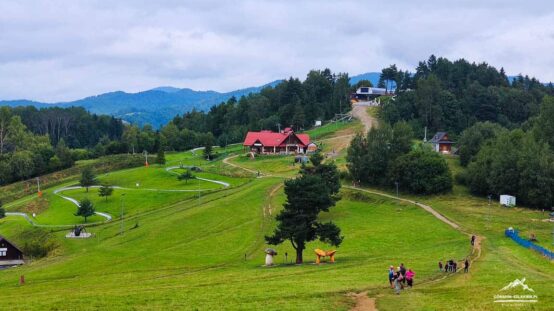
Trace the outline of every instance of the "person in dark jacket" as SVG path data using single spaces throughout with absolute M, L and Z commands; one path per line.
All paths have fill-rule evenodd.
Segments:
M 400 266 L 400 272 L 402 276 L 402 283 L 405 284 L 406 284 L 406 272 L 407 272 L 405 267 L 403 263 L 401 263 Z

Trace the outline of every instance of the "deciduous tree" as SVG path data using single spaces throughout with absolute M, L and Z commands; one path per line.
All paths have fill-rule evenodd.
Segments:
M 196 178 L 194 174 L 188 169 L 186 169 L 183 173 L 178 176 L 178 180 L 185 180 L 185 184 L 186 182 L 187 184 L 190 179 L 194 179 Z
M 98 195 L 105 198 L 105 201 L 107 201 L 108 197 L 112 195 L 114 188 L 110 185 L 106 183 L 103 183 L 99 189 Z

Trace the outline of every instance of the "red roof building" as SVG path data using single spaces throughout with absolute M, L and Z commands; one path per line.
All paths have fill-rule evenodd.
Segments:
M 291 128 L 286 128 L 281 132 L 274 132 L 265 130 L 258 132 L 248 132 L 242 145 L 249 148 L 251 152 L 262 154 L 278 154 L 301 153 L 305 153 L 307 147 L 310 143 L 310 138 L 308 134 L 295 134 Z

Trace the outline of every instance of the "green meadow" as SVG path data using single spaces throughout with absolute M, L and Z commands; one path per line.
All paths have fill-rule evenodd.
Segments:
M 416 205 L 377 195 L 346 188 L 341 189 L 341 199 L 330 212 L 321 214 L 322 220 L 333 220 L 340 228 L 345 241 L 337 248 L 336 263 L 315 265 L 314 248 L 333 249 L 318 241 L 309 243 L 304 253 L 304 265 L 294 265 L 294 249 L 287 243 L 276 246 L 265 245 L 264 236 L 270 234 L 276 225 L 274 218 L 285 201 L 282 184 L 285 178 L 294 178 L 300 165 L 293 165 L 293 157 L 263 156 L 251 160 L 243 154 L 242 145 L 214 149 L 219 155 L 213 162 L 201 159 L 202 151 L 168 153 L 166 166 L 155 165 L 114 171 L 98 175 L 98 181 L 120 187 L 107 199 L 98 197 L 98 188 L 66 190 L 58 193 L 78 200 L 87 197 L 92 200 L 97 210 L 114 216 L 112 221 L 88 227 L 87 231 L 95 235 L 89 239 L 66 239 L 67 228 L 33 228 L 24 218 L 12 216 L 0 220 L 0 234 L 22 246 L 27 231 L 48 232 L 57 243 L 57 248 L 48 257 L 30 260 L 23 266 L 0 271 L 1 304 L 12 310 L 274 310 L 349 310 L 355 303 L 347 294 L 367 291 L 369 297 L 375 298 L 378 310 L 495 310 L 501 308 L 492 298 L 500 289 L 516 278 L 525 278 L 538 297 L 538 303 L 521 306 L 517 310 L 546 310 L 554 304 L 554 277 L 552 262 L 504 237 L 504 229 L 511 226 L 521 229 L 522 235 L 535 233 L 543 245 L 549 246 L 552 225 L 541 220 L 546 217 L 542 212 L 519 208 L 507 209 L 472 196 L 459 184 L 449 195 L 418 197 L 400 193 L 404 197 L 427 204 L 461 226 L 458 231 Z M 84 222 L 82 218 L 74 216 L 76 205 L 54 194 L 55 189 L 79 184 L 76 179 L 44 190 L 44 197 L 29 196 L 7 204 L 9 211 L 36 212 L 36 223 L 48 225 L 70 225 Z M 415 287 L 396 295 L 388 287 L 387 268 L 401 263 L 416 271 Z M 471 255 L 475 259 L 469 273 L 446 274 L 437 270 L 437 261 L 452 259 L 461 260 Z M 178 181 L 177 176 L 184 168 L 166 169 L 181 165 L 201 167 L 202 172 L 193 172 L 197 177 L 229 183 L 229 187 L 203 180 Z M 330 130 L 322 126 L 317 134 L 332 139 L 352 132 L 359 123 L 355 122 Z M 484 237 L 480 256 L 473 255 L 467 233 Z M 263 267 L 266 247 L 274 247 L 278 252 L 274 267 Z M 344 167 L 345 149 L 336 144 L 337 154 L 329 159 Z M 253 174 L 239 167 L 262 172 L 264 178 L 254 178 Z M 454 171 L 461 169 L 453 157 L 448 163 Z M 89 223 L 105 221 L 104 217 L 95 216 L 88 218 Z M 233 166 L 223 163 L 224 157 L 239 155 L 228 160 Z M 18 285 L 20 275 L 25 275 L 26 284 Z M 390 189 L 376 189 L 390 194 Z

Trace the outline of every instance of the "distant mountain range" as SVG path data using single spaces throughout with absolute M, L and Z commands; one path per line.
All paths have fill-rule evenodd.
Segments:
M 381 73 L 377 72 L 367 72 L 369 73 L 365 73 L 353 76 L 350 79 L 350 84 L 353 85 L 357 83 L 362 80 L 368 80 L 376 87 L 378 84 L 380 77 Z
M 241 96 L 259 92 L 263 88 L 279 84 L 283 80 L 277 80 L 261 86 L 247 88 L 224 93 L 213 91 L 196 91 L 188 88 L 160 87 L 137 93 L 128 93 L 120 91 L 106 93 L 69 102 L 47 103 L 25 100 L 18 100 L 0 101 L 0 106 L 34 106 L 38 108 L 55 107 L 66 107 L 77 106 L 82 107 L 93 113 L 112 115 L 131 123 L 140 125 L 149 124 L 156 128 L 160 127 L 169 122 L 175 115 L 185 113 L 194 109 L 206 111 L 212 107 L 233 97 L 240 98 Z
M 278 85 L 282 80 L 276 80 L 260 86 L 241 89 L 229 92 L 205 91 L 198 91 L 187 88 L 179 88 L 164 86 L 137 93 L 128 93 L 121 91 L 115 91 L 68 102 L 48 103 L 25 100 L 0 100 L 0 106 L 34 106 L 38 108 L 53 107 L 65 107 L 78 106 L 83 107 L 92 113 L 112 115 L 131 123 L 139 125 L 150 124 L 157 129 L 171 121 L 175 115 L 188 112 L 194 109 L 207 112 L 211 107 L 234 97 L 239 98 L 244 95 L 260 92 L 265 87 Z M 368 72 L 350 77 L 350 83 L 355 84 L 361 80 L 369 80 L 376 87 L 380 77 L 380 72 Z M 512 81 L 515 77 L 510 75 L 508 78 Z
M 198 91 L 187 88 L 177 88 L 169 86 L 164 86 L 137 93 L 128 93 L 121 91 L 110 92 L 73 101 L 66 102 L 48 103 L 26 100 L 8 100 L 0 101 L 0 105 L 14 106 L 35 106 L 35 108 L 80 106 L 93 113 L 112 115 L 131 123 L 139 125 L 150 124 L 157 129 L 171 121 L 175 115 L 188 112 L 194 109 L 207 112 L 211 107 L 234 97 L 239 98 L 244 95 L 260 92 L 262 88 L 279 84 L 283 80 L 277 80 L 260 86 L 247 88 L 228 92 L 204 91 Z M 363 79 L 369 80 L 376 86 L 378 82 L 380 73 L 370 72 L 351 77 L 351 83 L 354 84 Z

